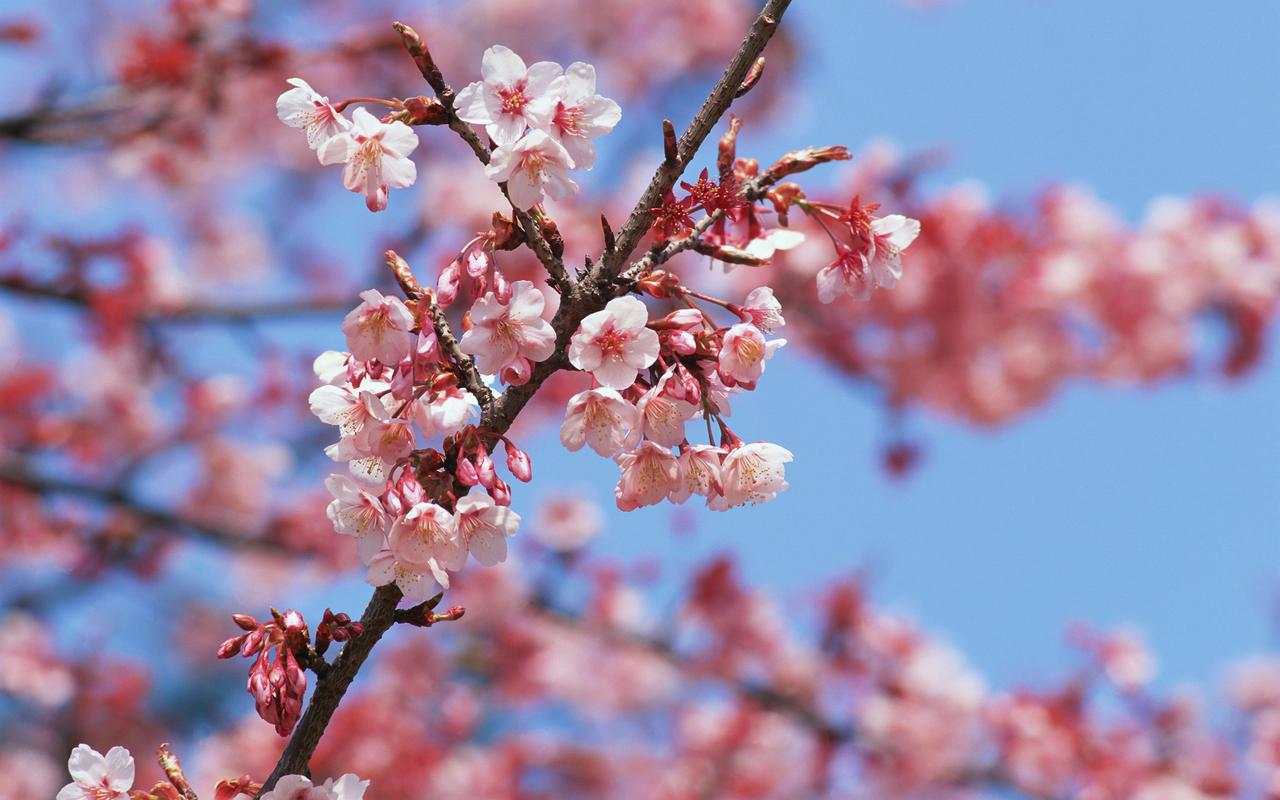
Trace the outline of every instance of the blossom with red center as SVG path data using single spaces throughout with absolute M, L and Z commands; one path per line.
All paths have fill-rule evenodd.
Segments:
M 413 315 L 399 298 L 383 294 L 374 288 L 360 293 L 362 303 L 345 316 L 342 326 L 351 355 L 357 360 L 367 362 L 375 359 L 384 364 L 393 367 L 410 354 L 412 344 L 409 333 L 414 323 Z
M 459 345 L 461 351 L 475 356 L 478 369 L 485 374 L 497 374 L 525 359 L 538 363 L 550 357 L 555 349 L 555 331 L 542 316 L 546 302 L 545 297 L 530 281 L 515 281 L 511 286 L 510 303 L 504 304 L 491 292 L 475 302 L 470 312 L 472 327 L 464 333 Z
M 506 183 L 511 203 L 522 210 L 527 210 L 542 202 L 545 194 L 557 200 L 575 195 L 579 187 L 567 174 L 575 165 L 567 150 L 543 131 L 535 130 L 511 144 L 500 147 L 491 154 L 491 160 L 485 168 L 486 176 L 492 180 Z
M 646 327 L 649 313 L 644 303 L 634 297 L 624 296 L 610 301 L 603 310 L 591 314 L 585 317 L 570 341 L 568 356 L 571 363 L 580 370 L 591 372 L 594 378 L 605 386 L 621 390 L 633 384 L 640 370 L 648 368 L 657 358 L 660 347 L 658 333 Z
M 457 501 L 455 515 L 458 534 L 463 545 L 476 561 L 485 566 L 493 566 L 506 560 L 507 553 L 507 538 L 516 534 L 521 519 L 518 514 L 506 507 L 497 505 L 489 495 L 483 492 L 473 492 Z
M 837 219 L 848 224 L 852 239 L 852 246 L 837 242 L 837 257 L 816 275 L 820 302 L 829 303 L 845 292 L 858 299 L 866 299 L 875 287 L 890 288 L 902 277 L 901 253 L 916 239 L 920 231 L 920 221 L 900 215 L 891 215 L 881 218 L 874 217 L 872 213 L 880 207 L 876 204 L 862 206 L 857 196 Z
M 56 796 L 56 800 L 116 800 L 128 797 L 135 778 L 135 762 L 129 751 L 119 746 L 112 747 L 105 756 L 85 744 L 80 744 L 71 753 L 68 766 L 72 782 L 63 787 Z
M 676 458 L 669 449 L 650 441 L 644 441 L 634 450 L 621 453 L 614 458 L 621 468 L 621 475 L 615 490 L 616 503 L 620 510 L 627 511 L 640 507 L 657 504 L 678 487 L 679 471 Z
M 580 450 L 585 443 L 599 455 L 609 457 L 626 447 L 633 446 L 640 438 L 640 424 L 637 409 L 612 388 L 603 387 L 583 391 L 573 396 L 568 402 L 564 421 L 560 431 L 561 443 L 570 451 Z
M 750 323 L 740 323 L 731 327 L 725 334 L 720 348 L 718 370 L 722 378 L 729 378 L 735 383 L 754 384 L 764 372 L 766 362 L 775 351 L 786 344 L 786 339 L 766 341 L 759 328 Z
M 562 68 L 554 62 L 542 61 L 527 67 L 521 57 L 505 46 L 495 45 L 486 50 L 482 59 L 482 81 L 473 82 L 457 94 L 455 107 L 458 118 L 466 122 L 483 126 L 494 143 L 500 147 L 515 144 L 533 122 L 533 106 L 554 107 L 555 95 L 552 84 L 561 76 Z
M 307 82 L 299 78 L 290 78 L 287 82 L 295 87 L 281 94 L 276 103 L 278 117 L 283 124 L 304 130 L 310 148 L 317 151 L 331 138 L 350 129 L 351 123 L 330 103 L 328 98 L 315 92 Z
M 694 222 L 691 213 L 697 203 L 691 195 L 677 201 L 673 192 L 668 190 L 661 206 L 647 210 L 653 218 L 653 235 L 660 241 L 683 238 L 692 232 Z
M 615 101 L 596 94 L 596 72 L 592 65 L 575 61 L 565 72 L 554 80 L 547 94 L 530 104 L 527 115 L 532 127 L 546 131 L 569 152 L 577 169 L 590 169 L 594 164 L 596 151 L 592 140 L 610 132 L 621 120 L 621 108 Z
M 416 166 L 409 156 L 418 144 L 418 137 L 409 126 L 399 120 L 384 124 L 363 108 L 356 108 L 351 128 L 327 140 L 318 151 L 321 164 L 345 164 L 343 175 L 344 186 L 350 191 L 365 194 L 367 207 L 374 212 L 384 210 L 387 206 L 389 188 L 407 188 L 416 181 Z

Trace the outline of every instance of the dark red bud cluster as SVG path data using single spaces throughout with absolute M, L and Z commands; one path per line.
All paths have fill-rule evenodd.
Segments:
M 315 649 L 317 653 L 324 654 L 333 640 L 340 643 L 360 637 L 363 633 L 364 627 L 361 622 L 352 620 L 348 614 L 340 612 L 335 615 L 330 609 L 326 609 L 322 620 L 317 628 L 315 640 Z

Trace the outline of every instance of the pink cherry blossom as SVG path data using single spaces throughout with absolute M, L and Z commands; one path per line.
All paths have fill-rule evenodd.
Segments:
M 915 240 L 920 231 L 920 222 L 899 214 L 870 220 L 866 252 L 840 244 L 834 261 L 817 273 L 818 299 L 823 303 L 830 303 L 842 294 L 848 294 L 858 299 L 866 299 L 875 287 L 892 288 L 902 276 L 901 252 Z
M 699 412 L 697 406 L 675 396 L 674 388 L 679 387 L 679 381 L 673 384 L 674 370 L 668 370 L 657 383 L 644 394 L 636 404 L 642 434 L 646 438 L 668 447 L 677 446 L 684 440 L 685 423 Z
M 363 800 L 370 781 L 362 781 L 356 775 L 348 773 L 337 779 L 327 779 L 321 786 L 314 785 L 309 778 L 299 775 L 286 775 L 281 777 L 272 790 L 263 794 L 261 800 Z
M 448 588 L 450 583 L 448 574 L 434 558 L 423 564 L 402 560 L 391 549 L 384 549 L 375 555 L 369 562 L 365 580 L 370 585 L 378 587 L 394 583 L 401 591 L 405 599 L 411 603 L 419 603 L 428 599 L 440 591 Z
M 551 91 L 543 98 L 531 105 L 528 112 L 532 127 L 546 131 L 566 149 L 578 169 L 590 169 L 596 160 L 593 139 L 609 133 L 621 120 L 621 109 L 615 101 L 596 94 L 596 72 L 592 65 L 576 61 L 560 76 L 553 81 Z
M 295 87 L 282 93 L 275 102 L 279 120 L 290 127 L 303 129 L 309 146 L 312 150 L 319 150 L 329 139 L 350 129 L 351 123 L 336 110 L 327 97 L 319 95 L 307 82 L 300 78 L 290 78 L 287 82 Z
M 795 248 L 804 242 L 805 237 L 802 232 L 786 228 L 776 228 L 763 233 L 749 242 L 744 249 L 748 255 L 761 259 L 771 259 L 779 251 L 787 251 Z
M 461 351 L 475 356 L 477 365 L 482 373 L 497 374 L 523 358 L 533 362 L 540 362 L 550 357 L 554 350 L 555 332 L 548 322 L 542 318 L 545 302 L 544 295 L 529 281 L 517 281 L 512 284 L 512 295 L 509 304 L 504 304 L 491 292 L 475 302 L 471 310 L 472 327 L 463 336 L 459 344 Z
M 786 340 L 779 339 L 766 342 L 762 333 L 753 323 L 740 323 L 733 326 L 726 332 L 720 349 L 718 370 L 722 377 L 726 376 L 735 382 L 745 384 L 754 384 L 764 372 L 766 362 L 776 350 L 785 345 Z
M 383 400 L 367 392 L 362 392 L 362 398 L 369 412 L 370 417 L 364 426 L 351 440 L 358 451 L 381 459 L 385 464 L 390 465 L 407 456 L 414 449 L 415 437 L 408 420 L 390 417 Z
M 312 413 L 323 423 L 338 426 L 341 437 L 349 439 L 359 434 L 374 417 L 371 409 L 374 403 L 381 403 L 371 391 L 363 390 L 358 392 L 347 386 L 324 385 L 313 390 L 309 396 L 309 406 Z M 365 395 L 374 398 L 371 403 Z M 361 385 L 369 386 L 370 381 Z
M 538 105 L 548 106 L 554 101 L 553 86 L 562 71 L 560 65 L 553 62 L 538 62 L 528 67 L 518 55 L 505 46 L 495 45 L 486 50 L 482 58 L 482 80 L 469 84 L 457 94 L 455 105 L 457 116 L 464 121 L 477 125 L 483 125 L 493 142 L 500 147 L 513 144 L 520 139 L 527 126 L 531 124 L 531 107 Z
M 657 359 L 660 345 L 657 333 L 646 327 L 649 312 L 643 302 L 630 296 L 612 299 L 603 310 L 591 314 L 583 319 L 569 346 L 569 360 L 577 368 L 591 373 L 599 383 L 618 390 L 627 389 L 635 380 L 640 370 L 647 368 Z
M 788 488 L 785 478 L 785 464 L 793 461 L 793 454 L 781 446 L 765 442 L 742 445 L 730 450 L 723 460 L 720 473 L 722 494 L 709 504 L 713 509 L 721 510 L 749 503 L 758 504 L 771 500 L 780 492 Z
M 633 450 L 621 453 L 614 458 L 621 468 L 621 475 L 615 491 L 618 508 L 625 511 L 639 507 L 657 504 L 678 487 L 679 473 L 676 457 L 666 448 L 651 441 L 645 441 Z
M 395 522 L 389 536 L 389 545 L 397 560 L 417 565 L 425 565 L 433 561 L 445 569 L 458 570 L 464 565 L 467 552 L 459 536 L 455 518 L 449 511 L 436 504 L 423 502 L 413 506 L 405 516 Z
M 363 108 L 357 108 L 353 114 L 352 128 L 327 140 L 319 151 L 320 163 L 327 165 L 344 163 L 343 184 L 350 191 L 365 194 L 367 208 L 376 212 L 387 208 L 388 188 L 407 188 L 416 181 L 416 166 L 409 156 L 418 144 L 418 137 L 409 126 L 399 120 L 384 124 Z
M 500 147 L 491 154 L 491 159 L 485 170 L 486 177 L 498 182 L 506 182 L 511 202 L 518 208 L 528 210 L 542 202 L 545 194 L 555 199 L 564 199 L 577 193 L 579 187 L 567 174 L 575 165 L 567 150 L 543 131 L 535 130 L 514 142 Z
M 560 431 L 561 442 L 570 451 L 580 450 L 585 443 L 601 456 L 610 457 L 625 447 L 633 446 L 640 438 L 640 423 L 637 409 L 614 389 L 605 386 L 577 393 L 568 401 L 565 418 Z
M 359 361 L 367 362 L 375 359 L 389 366 L 395 366 L 410 354 L 412 343 L 409 333 L 414 324 L 413 316 L 401 300 L 393 296 L 385 296 L 375 288 L 360 293 L 362 303 L 346 315 L 342 324 L 342 329 L 352 356 Z
M 325 479 L 325 486 L 334 497 L 326 509 L 326 513 L 336 532 L 355 537 L 361 560 L 366 563 L 376 555 L 385 545 L 385 535 L 390 525 L 390 517 L 377 497 L 365 491 L 353 481 L 345 476 L 334 474 Z
M 491 497 L 483 492 L 472 492 L 458 501 L 454 510 L 458 534 L 463 544 L 476 561 L 485 566 L 493 566 L 505 560 L 507 555 L 507 538 L 516 534 L 521 517 L 508 508 L 496 505 Z
M 747 296 L 743 304 L 737 310 L 745 322 L 749 322 L 759 329 L 764 333 L 771 333 L 774 329 L 785 326 L 785 320 L 782 314 L 781 303 L 776 299 L 772 288 L 767 286 L 761 286 L 752 290 Z
M 80 744 L 71 753 L 68 766 L 72 782 L 63 787 L 56 796 L 56 800 L 114 800 L 127 798 L 135 777 L 135 762 L 128 750 L 119 746 L 112 747 L 105 756 L 85 744 Z
M 684 503 L 693 493 L 709 498 L 722 492 L 720 480 L 721 465 L 725 452 L 723 448 L 710 445 L 691 445 L 683 448 L 678 458 L 679 477 L 676 487 L 672 489 L 669 498 L 673 503 Z
M 452 384 L 430 395 L 424 395 L 413 402 L 410 408 L 411 417 L 427 435 L 438 435 L 449 436 L 460 431 L 465 425 L 479 420 L 479 407 L 477 399 L 469 391 Z
M 351 357 L 349 353 L 331 350 L 323 352 L 313 360 L 313 371 L 322 384 L 339 385 L 345 382 L 348 372 L 348 367 Z

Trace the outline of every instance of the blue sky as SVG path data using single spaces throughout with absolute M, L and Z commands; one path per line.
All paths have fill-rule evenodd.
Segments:
M 816 580 L 872 565 L 879 600 L 911 614 L 961 647 L 995 683 L 1042 680 L 1071 663 L 1062 632 L 1070 622 L 1141 626 L 1160 659 L 1160 684 L 1216 683 L 1227 661 L 1273 646 L 1280 578 L 1280 374 L 1273 359 L 1244 381 L 1228 384 L 1211 375 L 1145 390 L 1073 386 L 1046 408 L 992 434 L 917 413 L 910 426 L 927 445 L 927 461 L 905 484 L 886 480 L 875 461 L 884 419 L 877 409 L 792 349 L 775 358 L 758 392 L 735 404 L 735 430 L 780 442 L 795 451 L 791 490 L 769 506 L 723 514 L 699 513 L 695 538 L 668 534 L 669 508 L 612 516 L 601 550 L 631 557 L 656 555 L 672 566 L 730 548 L 738 553 L 751 581 L 801 603 Z M 787 23 L 804 29 L 806 89 L 766 140 L 745 137 L 747 151 L 768 155 L 788 147 L 890 138 L 907 149 L 944 145 L 951 157 L 935 183 L 980 178 L 1000 202 L 1026 198 L 1049 181 L 1067 180 L 1090 188 L 1131 221 L 1158 195 L 1214 191 L 1249 202 L 1279 192 L 1280 162 L 1280 5 L 1265 1 L 1160 6 L 1144 3 L 962 0 L 925 12 L 890 2 L 796 2 Z M 564 454 L 549 430 L 534 451 L 539 475 L 587 487 L 608 503 L 614 478 L 613 466 L 588 453 Z M 809 397 L 802 414 L 784 413 L 783 396 Z

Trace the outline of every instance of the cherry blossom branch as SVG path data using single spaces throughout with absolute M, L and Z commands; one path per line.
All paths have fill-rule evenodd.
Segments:
M 404 46 L 443 106 L 448 126 L 469 146 L 482 164 L 488 165 L 491 157 L 489 149 L 469 124 L 458 118 L 455 109 L 456 95 L 445 79 L 421 36 L 409 26 L 396 21 L 392 26 L 400 36 Z M 518 208 L 513 205 L 514 213 L 525 233 L 528 245 L 550 275 L 552 284 L 563 295 L 573 295 L 574 286 L 561 259 L 554 253 L 543 235 L 542 226 L 528 211 Z M 505 196 L 509 197 L 506 182 L 501 182 L 499 186 Z
M 245 305 L 214 305 L 193 303 L 170 309 L 150 311 L 141 316 L 142 321 L 180 324 L 190 322 L 228 322 L 235 323 L 270 317 L 283 317 L 330 314 L 349 310 L 349 301 L 324 298 L 314 298 Z M 92 299 L 87 289 L 55 283 L 36 283 L 24 276 L 11 274 L 0 276 L 0 290 L 21 296 L 47 300 L 83 307 L 91 307 Z
M 589 276 L 591 285 L 602 287 L 617 275 L 651 225 L 649 209 L 659 206 L 667 192 L 672 188 L 714 127 L 727 111 L 777 27 L 791 0 L 768 0 L 723 74 L 706 99 L 677 144 L 674 158 L 667 158 L 658 167 L 649 184 L 616 237 L 614 249 L 604 251 Z
M 680 141 L 674 159 L 668 158 L 661 166 L 627 222 L 616 245 L 580 284 L 573 284 L 543 238 L 541 229 L 527 213 L 515 210 L 531 246 L 565 296 L 552 324 L 557 336 L 553 356 L 538 363 L 526 383 L 512 387 L 482 409 L 481 428 L 487 445 L 492 446 L 511 426 L 522 409 L 547 378 L 566 364 L 569 338 L 586 315 L 601 308 L 609 298 L 607 286 L 648 229 L 648 210 L 660 202 L 728 107 L 774 31 L 790 0 L 769 0 L 732 60 Z M 269 791 L 284 774 L 305 773 L 310 759 L 343 695 L 376 642 L 395 621 L 395 608 L 402 595 L 393 583 L 376 589 L 362 619 L 366 633 L 349 643 L 319 683 L 279 762 L 261 790 Z M 403 44 L 444 107 L 448 126 L 466 142 L 484 165 L 489 163 L 489 152 L 472 128 L 458 118 L 454 108 L 455 97 L 419 35 L 403 23 L 394 23 Z M 406 294 L 426 297 L 402 259 L 390 257 L 389 263 Z M 443 321 L 443 313 L 432 312 L 433 324 Z M 582 290 L 591 287 L 590 300 Z

